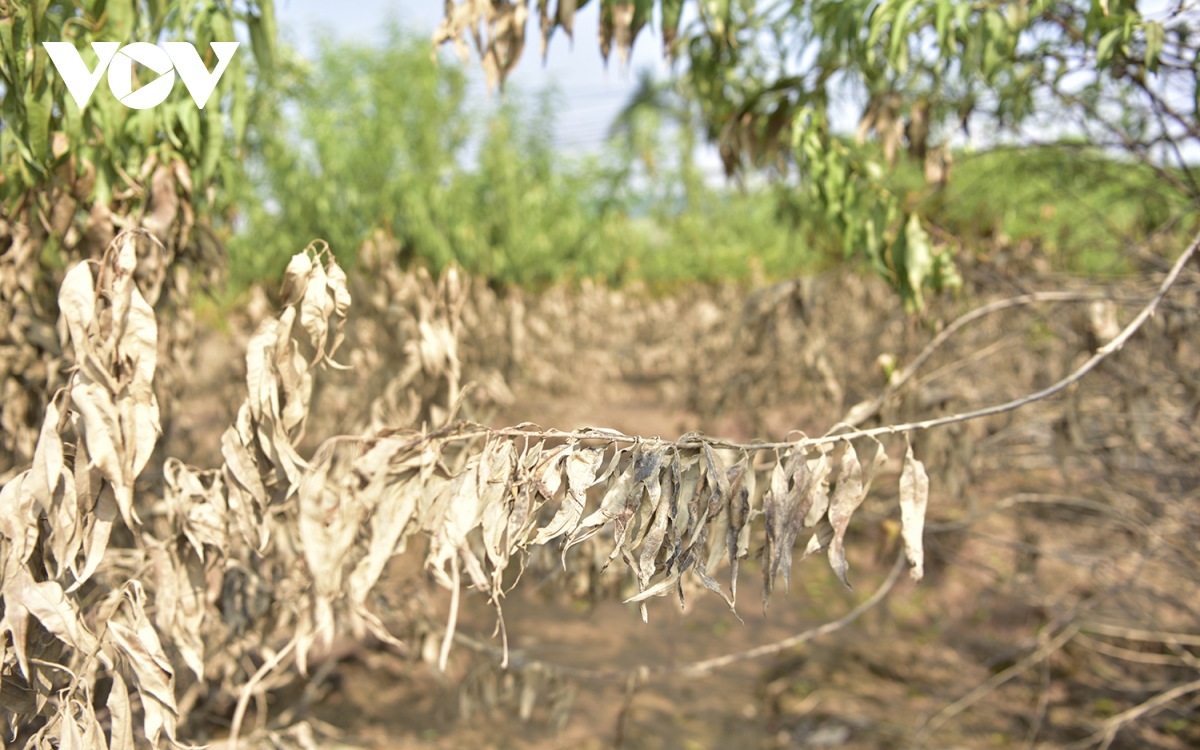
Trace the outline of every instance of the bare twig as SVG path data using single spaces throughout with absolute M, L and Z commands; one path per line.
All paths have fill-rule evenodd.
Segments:
M 776 654 L 823 635 L 840 630 L 880 603 L 888 594 L 898 578 L 904 566 L 904 556 L 902 552 L 884 583 L 864 602 L 841 618 L 821 626 L 774 643 L 670 669 L 670 671 L 690 673 L 705 673 L 737 662 Z
M 281 650 L 265 661 L 243 687 L 237 703 L 232 721 L 227 747 L 231 750 L 238 750 L 238 738 L 248 704 L 258 685 L 269 673 L 280 665 L 291 653 L 298 644 L 298 635 L 294 635 Z
M 1149 713 L 1154 712 L 1177 698 L 1200 690 L 1200 679 L 1172 688 L 1134 707 L 1112 717 L 1104 723 L 1101 729 L 1084 739 L 1066 746 L 1066 750 L 1079 750 L 1098 744 L 1103 748 L 1107 748 L 1115 738 L 1117 733 L 1127 724 Z
M 1050 671 L 1049 658 L 1041 660 L 1041 679 L 1042 683 L 1039 693 L 1038 703 L 1035 709 L 1034 720 L 1027 734 L 1026 741 L 1026 747 L 1031 750 L 1035 747 L 1037 736 L 1045 722 L 1050 702 Z
M 1049 627 L 1043 634 L 1043 642 L 1038 649 L 1012 666 L 992 676 L 965 695 L 944 708 L 924 724 L 916 734 L 913 742 L 914 746 L 921 746 L 926 739 L 949 720 L 970 707 L 1002 685 L 1044 659 L 1070 641 L 1078 632 L 1080 628 L 1077 623 L 1072 623 L 1064 628 L 1052 638 L 1047 639 L 1050 632 Z
M 1071 291 L 1047 291 L 1022 295 L 989 303 L 964 314 L 945 327 L 918 355 L 906 368 L 892 379 L 882 393 L 872 401 L 855 407 L 843 417 L 842 422 L 856 426 L 877 413 L 891 396 L 907 383 L 921 366 L 956 332 L 975 321 L 992 314 L 1017 307 L 1046 302 L 1073 301 L 1085 301 L 1098 298 L 1095 293 Z
M 1086 632 L 1139 641 L 1196 646 L 1200 646 L 1200 635 L 1187 634 L 1139 629 L 1092 621 L 1088 621 L 1082 624 L 1082 630 Z
M 1182 661 L 1178 656 L 1173 655 L 1141 652 L 1113 645 L 1088 636 L 1081 634 L 1078 639 L 1081 645 L 1096 652 L 1119 659 L 1141 663 L 1159 665 L 1179 666 Z

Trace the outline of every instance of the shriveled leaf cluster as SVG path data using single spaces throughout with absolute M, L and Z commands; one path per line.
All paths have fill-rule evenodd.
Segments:
M 589 0 L 537 0 L 535 9 L 533 0 L 452 0 L 446 3 L 446 15 L 433 36 L 435 46 L 450 42 L 464 63 L 468 61 L 470 50 L 467 39 L 471 39 L 479 56 L 489 89 L 502 88 L 505 80 L 519 59 L 524 48 L 527 21 L 535 17 L 541 36 L 541 55 L 545 57 L 550 39 L 559 27 L 573 40 L 576 13 Z M 637 36 L 650 20 L 655 3 L 651 0 L 600 0 L 600 51 L 606 63 L 615 42 L 622 65 L 627 61 Z M 664 34 L 667 38 L 665 49 L 669 51 L 679 23 L 683 2 L 664 2 Z
M 267 508 L 296 490 L 308 463 L 295 452 L 291 441 L 302 432 L 311 390 L 311 368 L 335 353 L 349 299 L 344 273 L 324 254 L 288 275 L 298 297 L 257 332 L 248 353 L 250 394 L 222 442 L 227 466 L 216 472 L 198 472 L 171 458 L 163 467 L 166 506 L 151 504 L 136 485 L 152 456 L 160 430 L 153 380 L 157 355 L 155 315 L 133 279 L 138 266 L 136 234 L 120 235 L 100 262 L 82 262 L 67 273 L 60 291 L 61 333 L 76 362 L 69 381 L 49 403 L 31 466 L 1 489 L 4 616 L 0 626 L 7 635 L 0 700 L 12 738 L 38 746 L 51 741 L 94 747 L 132 747 L 135 733 L 154 746 L 177 745 L 178 728 L 195 705 L 246 679 L 239 655 L 263 646 L 290 613 L 280 613 L 255 560 L 259 554 L 281 551 L 274 533 L 279 521 Z M 110 718 L 102 727 L 92 710 L 92 695 L 101 677 L 112 681 L 108 702 Z M 137 535 L 137 547 L 109 547 L 117 526 Z
M 339 633 L 370 634 L 398 646 L 376 592 L 390 559 L 414 547 L 424 550 L 424 568 L 457 599 L 462 585 L 485 592 L 503 623 L 502 601 L 534 547 L 552 547 L 565 563 L 585 541 L 604 550 L 603 568 L 618 560 L 630 571 L 639 603 L 664 594 L 684 597 L 683 576 L 692 575 L 735 607 L 740 562 L 757 553 L 753 530 L 760 515 L 766 523 L 764 570 L 768 596 L 780 571 L 789 580 L 791 548 L 800 529 L 829 521 L 829 560 L 844 578 L 846 526 L 885 457 L 879 448 L 865 477 L 854 446 L 845 441 L 837 473 L 828 447 L 774 452 L 729 448 L 696 434 L 674 441 L 632 438 L 602 428 L 554 437 L 526 427 L 497 430 L 462 421 L 328 439 L 308 461 L 295 449 L 305 430 L 317 368 L 335 369 L 350 299 L 346 277 L 326 249 L 311 248 L 291 259 L 281 294 L 283 311 L 260 322 L 245 355 L 247 395 L 221 440 L 222 468 L 202 471 L 173 458 L 162 464 L 163 500 L 154 503 L 137 484 L 152 458 L 160 427 L 152 384 L 156 361 L 157 321 L 133 279 L 137 264 L 135 236 L 123 234 L 99 263 L 81 263 L 68 272 L 60 291 L 61 333 L 77 365 L 48 408 L 31 467 L 0 489 L 4 658 L 0 701 L 13 738 L 32 747 L 48 742 L 129 748 L 138 735 L 157 748 L 202 737 L 188 720 L 199 710 L 222 711 L 247 691 L 269 689 L 285 678 L 249 674 L 247 656 L 277 664 L 290 653 L 303 673 L 315 648 L 326 648 Z M 418 338 L 413 354 L 458 399 L 454 360 L 457 331 Z M 919 532 L 927 484 L 904 489 L 908 475 L 924 476 L 910 459 L 902 480 L 905 533 L 914 565 L 920 566 Z M 462 304 L 452 276 L 417 328 L 431 330 L 459 314 L 437 304 Z M 570 697 L 549 674 L 523 677 L 522 706 L 544 689 L 565 707 Z M 302 743 L 312 733 L 301 725 L 254 735 L 258 740 Z M 100 679 L 110 680 L 107 720 L 97 719 L 92 696 Z M 443 667 L 456 628 L 453 613 L 438 650 Z M 117 528 L 136 535 L 137 546 L 111 546 Z M 824 546 L 813 533 L 806 554 Z M 728 563 L 728 584 L 717 573 Z

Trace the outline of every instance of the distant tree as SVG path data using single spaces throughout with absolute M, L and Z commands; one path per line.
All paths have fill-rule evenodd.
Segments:
M 1200 197 L 1196 174 L 1186 157 L 1200 133 L 1196 118 L 1197 66 L 1200 62 L 1200 14 L 1184 2 L 1172 2 L 1151 18 L 1130 1 L 1062 2 L 979 2 L 972 0 L 823 0 L 767 2 L 763 0 L 599 0 L 601 53 L 607 60 L 614 45 L 623 63 L 640 32 L 657 21 L 667 57 L 684 62 L 678 80 L 682 93 L 699 108 L 705 134 L 718 145 L 728 174 L 751 166 L 793 171 L 799 183 L 795 198 L 819 205 L 842 239 L 846 255 L 864 257 L 899 290 L 912 309 L 922 307 L 924 288 L 940 289 L 958 284 L 950 243 L 932 241 L 922 199 L 939 190 L 950 177 L 952 136 L 960 129 L 1026 145 L 1071 136 L 1146 163 L 1190 201 Z M 494 1 L 450 3 L 433 42 L 451 42 L 465 59 L 473 41 L 489 84 L 500 87 L 522 53 L 528 18 L 536 18 L 544 47 L 559 27 L 571 36 L 576 15 L 589 0 Z M 889 188 L 886 176 L 905 152 L 924 167 L 925 190 L 902 196 Z M 854 138 L 831 130 L 830 110 L 857 103 L 861 118 Z

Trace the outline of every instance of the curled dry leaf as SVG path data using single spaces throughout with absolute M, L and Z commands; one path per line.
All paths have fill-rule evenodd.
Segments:
M 123 235 L 100 263 L 79 264 L 68 273 L 61 289 L 62 336 L 78 364 L 65 388 L 49 401 L 29 469 L 0 488 L 0 629 L 11 652 L 0 698 L 50 722 L 60 747 L 99 738 L 86 689 L 101 671 L 113 679 L 108 699 L 111 748 L 130 748 L 138 720 L 146 745 L 174 746 L 203 684 L 241 690 L 251 678 L 246 664 L 282 664 L 281 644 L 289 644 L 303 673 L 313 644 L 347 628 L 400 645 L 387 629 L 377 590 L 391 559 L 407 550 L 425 550 L 424 568 L 457 599 L 463 582 L 486 593 L 498 609 L 515 560 L 523 570 L 536 546 L 555 544 L 593 575 L 620 558 L 638 589 L 631 602 L 676 592 L 682 602 L 689 574 L 734 608 L 741 560 L 749 555 L 756 517 L 765 517 L 764 609 L 780 572 L 789 587 L 793 548 L 800 529 L 830 518 L 809 541 L 805 555 L 828 544 L 831 563 L 845 581 L 845 531 L 885 456 L 880 445 L 866 469 L 847 441 L 831 498 L 829 448 L 784 450 L 765 466 L 762 451 L 730 449 L 696 434 L 672 443 L 599 429 L 582 430 L 553 445 L 559 436 L 451 421 L 460 396 L 462 312 L 469 287 L 452 274 L 413 285 L 407 366 L 392 382 L 398 395 L 417 398 L 419 422 L 377 426 L 369 435 L 329 438 L 308 461 L 296 450 L 309 416 L 316 368 L 332 362 L 351 303 L 347 278 L 326 249 L 309 248 L 289 262 L 278 314 L 263 319 L 246 346 L 246 397 L 221 440 L 221 467 L 203 471 L 171 458 L 161 465 L 163 496 L 155 506 L 134 495 L 134 479 L 149 466 L 159 423 L 153 395 L 157 322 L 134 282 L 134 244 Z M 909 451 L 900 483 L 906 548 L 920 570 L 920 527 L 928 481 Z M 50 659 L 73 671 L 92 659 L 78 690 L 53 702 L 38 665 Z M 107 554 L 114 527 L 123 520 L 139 543 Z M 426 385 L 441 395 L 442 419 L 414 391 Z M 444 663 L 453 635 L 437 634 L 431 659 Z M 726 562 L 731 570 L 728 594 L 714 577 Z M 538 689 L 524 689 L 521 710 L 527 714 Z M 55 638 L 35 638 L 30 616 Z M 70 722 L 58 714 L 71 705 Z
M 845 557 L 844 546 L 844 538 L 851 516 L 865 498 L 865 486 L 863 480 L 862 468 L 852 443 L 846 440 L 841 462 L 840 471 L 828 511 L 829 520 L 834 530 L 834 535 L 829 547 L 828 553 L 831 567 L 846 586 L 850 587 L 846 574 L 848 567 Z
M 804 450 L 796 450 L 789 455 L 786 463 L 777 461 L 770 477 L 770 485 L 763 499 L 766 532 L 763 603 L 765 612 L 778 575 L 782 571 L 786 586 L 790 591 L 790 574 L 793 547 L 801 526 L 812 526 L 826 512 L 828 505 L 828 483 L 829 464 L 826 452 L 821 452 L 816 459 L 808 459 Z
M 923 463 L 915 459 L 911 444 L 908 444 L 899 483 L 899 498 L 901 513 L 901 528 L 907 559 L 912 567 L 911 575 L 914 580 L 920 580 L 924 573 L 923 530 L 929 491 L 929 481 Z

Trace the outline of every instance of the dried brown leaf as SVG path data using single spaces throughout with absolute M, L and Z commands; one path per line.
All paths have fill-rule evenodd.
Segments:
M 571 452 L 566 460 L 566 469 L 568 492 L 556 514 L 546 526 L 541 528 L 531 544 L 535 546 L 544 544 L 565 533 L 574 533 L 579 526 L 586 503 L 586 493 L 595 481 L 595 476 L 603 458 L 603 453 L 598 449 L 588 448 Z
M 134 750 L 135 746 L 132 723 L 132 713 L 128 689 L 124 679 L 119 671 L 114 670 L 111 674 L 112 684 L 106 703 L 110 713 L 111 724 L 110 737 L 110 750 Z
M 303 252 L 294 255 L 289 262 L 285 271 L 285 276 L 280 293 L 280 298 L 282 306 L 291 306 L 295 305 L 305 298 L 308 285 L 312 274 L 313 264 L 307 252 Z
M 923 463 L 915 459 L 911 444 L 907 448 L 899 484 L 899 497 L 901 512 L 901 527 L 907 559 L 912 567 L 911 575 L 914 580 L 920 580 L 924 575 L 923 529 L 928 500 L 929 482 Z
M 36 617 L 47 630 L 69 646 L 85 654 L 91 653 L 96 647 L 96 639 L 83 623 L 76 605 L 66 597 L 61 586 L 57 582 L 49 581 L 35 582 L 24 566 L 18 568 L 14 577 L 4 580 L 4 595 L 7 621 L 9 611 L 26 612 Z
M 396 554 L 403 551 L 402 541 L 417 508 L 417 502 L 424 489 L 419 475 L 390 476 L 384 472 L 380 472 L 364 490 L 360 498 L 364 500 L 376 494 L 380 500 L 371 507 L 370 528 L 370 538 L 367 555 L 359 561 L 349 579 L 351 600 L 360 606 L 365 604 L 367 596 L 381 576 L 388 561 Z
M 89 330 L 93 322 L 96 298 L 93 278 L 89 262 L 85 261 L 76 265 L 67 272 L 60 287 L 58 299 L 59 309 L 74 348 L 75 362 L 81 362 L 85 351 L 90 348 Z
M 834 530 L 834 536 L 829 546 L 829 560 L 834 571 L 846 586 L 850 587 L 846 575 L 848 567 L 845 557 L 844 546 L 844 537 L 851 517 L 866 496 L 862 468 L 852 443 L 845 441 L 845 448 L 842 456 L 839 476 L 829 506 L 829 520 Z

